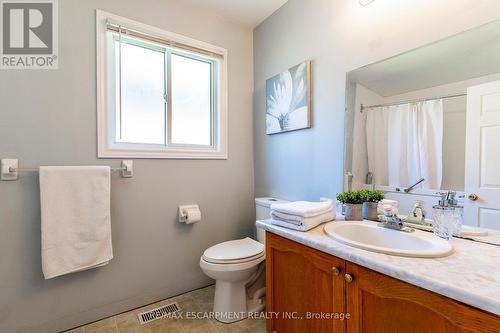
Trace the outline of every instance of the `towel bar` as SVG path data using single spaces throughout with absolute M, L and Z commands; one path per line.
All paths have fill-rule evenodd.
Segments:
M 9 172 L 37 172 L 40 170 L 37 168 L 21 168 L 9 167 Z M 124 171 L 128 169 L 124 167 L 114 168 L 116 167 L 110 167 L 111 171 Z
M 0 171 L 1 169 L 0 179 L 5 181 L 10 180 L 17 180 L 19 172 L 38 172 L 40 168 L 22 168 L 18 166 L 18 159 L 0 159 Z M 121 167 L 110 167 L 111 171 L 120 171 L 123 178 L 131 178 L 133 175 L 133 160 L 122 160 Z

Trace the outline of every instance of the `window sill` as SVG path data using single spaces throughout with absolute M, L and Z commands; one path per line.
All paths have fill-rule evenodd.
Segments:
M 227 159 L 227 151 L 212 149 L 176 149 L 172 148 L 160 150 L 148 150 L 142 149 L 138 150 L 122 149 L 110 149 L 108 148 L 99 150 L 98 154 L 98 158 L 126 158 L 149 159 L 203 159 L 207 160 L 212 159 L 216 160 Z

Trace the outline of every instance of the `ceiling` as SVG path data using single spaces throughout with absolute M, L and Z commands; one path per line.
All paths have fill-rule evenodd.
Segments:
M 351 82 L 357 82 L 369 89 L 384 97 L 474 78 L 500 72 L 500 21 L 495 21 L 486 25 L 473 29 L 434 43 L 361 68 L 350 72 L 348 77 Z
M 182 0 L 186 3 L 214 10 L 234 21 L 236 21 L 251 27 L 255 27 L 268 17 L 289 0 Z

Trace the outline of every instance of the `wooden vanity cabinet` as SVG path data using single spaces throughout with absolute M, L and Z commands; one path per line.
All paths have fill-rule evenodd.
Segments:
M 345 261 L 273 234 L 266 231 L 266 300 L 268 316 L 267 327 L 267 332 L 290 333 L 345 332 L 345 321 L 328 319 L 308 318 L 309 313 L 345 313 L 345 284 L 343 275 L 345 268 Z
M 427 290 L 387 276 L 355 264 L 346 262 L 346 272 L 352 276 L 352 283 L 346 283 L 346 311 L 351 314 L 351 319 L 347 321 L 347 332 L 359 332 L 368 333 L 382 332 L 386 333 L 413 332 L 500 332 L 500 316 L 488 313 Z
M 266 232 L 266 261 L 267 308 L 268 314 L 267 329 L 269 333 L 341 332 L 354 333 L 397 333 L 486 332 L 500 332 L 500 317 L 472 307 L 443 296 L 387 276 L 268 232 Z M 314 319 L 309 316 L 316 313 L 331 314 L 331 318 Z M 350 318 L 342 320 L 332 318 L 336 314 L 346 314 Z M 296 313 L 295 318 L 290 318 L 290 313 Z

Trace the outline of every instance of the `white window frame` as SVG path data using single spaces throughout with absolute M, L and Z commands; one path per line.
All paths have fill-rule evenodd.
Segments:
M 166 159 L 227 159 L 228 154 L 227 133 L 227 50 L 223 48 L 151 26 L 96 9 L 96 41 L 97 63 L 97 132 L 98 158 L 143 158 Z M 180 144 L 163 145 L 159 144 L 134 144 L 115 142 L 115 109 L 108 106 L 110 98 L 109 89 L 109 83 L 107 24 L 110 21 L 155 37 L 221 55 L 223 57 L 217 61 L 213 75 L 213 86 L 216 90 L 212 107 L 212 145 L 208 146 Z M 172 99 L 168 96 L 169 104 Z

